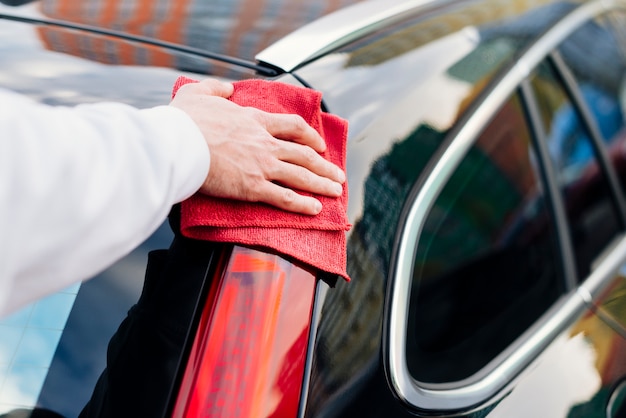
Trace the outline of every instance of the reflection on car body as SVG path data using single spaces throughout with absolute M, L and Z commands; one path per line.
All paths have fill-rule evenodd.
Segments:
M 0 86 L 14 88 L 46 102 L 64 104 L 103 99 L 122 100 L 143 107 L 166 101 L 174 78 L 182 73 L 197 78 L 209 73 L 234 79 L 261 77 L 309 86 L 323 92 L 324 108 L 350 121 L 347 161 L 349 188 L 348 272 L 353 282 L 337 281 L 263 249 L 193 241 L 171 233 L 166 225 L 148 247 L 161 249 L 151 253 L 144 282 L 136 267 L 145 265 L 145 249 L 130 270 L 117 267 L 80 287 L 66 323 L 58 327 L 59 343 L 44 370 L 45 379 L 31 397 L 11 402 L 12 376 L 23 364 L 3 360 L 6 377 L 0 391 L 1 409 L 40 407 L 74 417 L 87 405 L 82 416 L 121 416 L 133 409 L 152 416 L 235 416 L 373 417 L 448 416 L 479 417 L 610 417 L 623 415 L 626 374 L 626 245 L 624 98 L 626 3 L 615 1 L 515 1 L 493 0 L 366 2 L 342 9 L 286 36 L 293 26 L 267 30 L 266 22 L 282 19 L 270 1 L 255 20 L 221 9 L 197 1 L 145 20 L 144 14 L 116 21 L 121 13 L 94 13 L 101 3 L 89 2 L 79 11 L 68 2 L 43 0 L 19 8 L 0 8 Z M 215 319 L 224 314 L 250 332 L 281 329 L 247 316 L 256 309 L 289 313 L 305 320 L 305 332 L 295 325 L 280 351 L 261 344 L 245 331 L 235 338 L 237 352 L 213 331 L 232 328 Z M 237 289 L 232 296 L 254 298 L 265 293 L 237 287 L 229 280 L 269 278 L 271 290 L 281 273 L 291 280 L 303 280 L 299 296 L 222 312 L 223 289 Z M 54 75 L 18 71 L 17 60 L 56 66 Z M 302 22 L 340 7 L 339 1 L 301 11 Z M 38 37 L 26 49 L 9 35 L 17 27 Z M 311 304 L 310 314 L 295 314 L 290 303 Z M 61 19 L 66 23 L 30 26 L 36 20 Z M 243 357 L 251 367 L 244 372 L 234 363 Z M 104 374 L 105 348 L 111 338 L 109 363 Z M 112 335 L 128 308 L 138 300 L 118 330 Z M 59 388 L 77 388 L 70 400 Z M 227 22 L 227 32 L 214 31 L 218 22 Z M 12 331 L 29 328 L 4 322 Z M 132 290 L 113 283 L 133 282 Z M 109 301 L 118 299 L 120 307 L 109 308 Z M 176 209 L 170 220 L 176 233 Z

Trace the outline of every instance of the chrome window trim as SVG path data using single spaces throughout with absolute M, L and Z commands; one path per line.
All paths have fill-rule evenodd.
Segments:
M 436 409 L 442 411 L 449 411 L 467 408 L 496 394 L 532 360 L 563 328 L 573 316 L 585 309 L 584 295 L 576 291 L 569 294 L 561 303 L 556 305 L 533 327 L 514 344 L 480 372 L 463 381 L 440 385 L 424 384 L 413 379 L 408 369 L 405 354 L 411 275 L 419 234 L 428 211 L 444 185 L 491 117 L 510 96 L 535 67 L 572 32 L 588 20 L 619 5 L 619 0 L 596 0 L 578 7 L 549 29 L 512 67 L 459 131 L 455 139 L 432 170 L 407 212 L 403 230 L 399 238 L 396 255 L 397 264 L 392 272 L 392 287 L 387 322 L 388 334 L 386 360 L 389 380 L 397 396 L 405 402 L 419 409 Z M 605 270 L 599 267 L 589 278 L 590 283 L 603 280 Z M 609 257 L 601 264 L 608 266 L 613 259 Z M 622 245 L 626 252 L 626 239 Z
M 451 0 L 408 0 L 401 2 L 390 2 L 386 0 L 371 0 L 344 8 L 323 17 L 298 29 L 257 54 L 254 59 L 286 72 L 290 72 L 310 61 L 377 29 L 390 24 L 426 6 L 444 4 Z
M 578 293 L 584 298 L 586 302 L 590 304 L 599 297 L 606 287 L 611 281 L 607 280 L 615 277 L 619 271 L 624 267 L 626 255 L 626 234 L 620 234 L 608 248 L 610 250 L 600 255 L 596 263 L 596 267 L 594 270 L 577 289 Z
M 613 418 L 617 417 L 617 414 L 625 404 L 625 402 L 623 399 L 620 403 L 620 399 L 626 391 L 626 381 L 621 381 L 615 388 L 610 395 L 607 406 L 606 410 L 608 410 L 606 414 L 607 418 Z
M 561 252 L 561 260 L 566 291 L 570 291 L 577 286 L 577 275 L 573 248 L 571 244 L 571 236 L 569 231 L 565 206 L 561 197 L 554 166 L 552 165 L 547 140 L 547 136 L 540 113 L 536 93 L 531 85 L 530 78 L 526 78 L 520 86 L 521 93 L 525 102 L 529 120 L 531 124 L 530 128 L 534 136 L 534 140 L 537 150 L 538 158 L 543 169 L 541 173 L 547 186 L 546 192 L 555 218 L 559 245 Z M 551 53 L 546 62 L 553 68 L 555 67 Z

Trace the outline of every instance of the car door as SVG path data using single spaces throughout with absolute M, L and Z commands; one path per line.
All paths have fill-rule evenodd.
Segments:
M 416 193 L 423 212 L 413 202 L 414 216 L 420 219 L 417 246 L 411 268 L 413 278 L 408 306 L 406 343 L 390 326 L 390 368 L 397 390 L 409 394 L 412 406 L 455 410 L 481 402 L 491 406 L 478 408 L 492 416 L 603 416 L 616 411 L 615 392 L 625 375 L 623 333 L 598 313 L 593 301 L 606 300 L 606 295 L 589 295 L 588 286 L 606 286 L 623 261 L 624 206 L 617 179 L 590 111 L 580 104 L 580 89 L 573 83 L 561 55 L 555 53 L 534 67 L 516 88 L 523 99 L 523 106 L 510 97 L 467 149 L 456 167 L 441 186 L 434 186 L 432 174 L 423 187 L 438 187 L 436 199 L 419 201 L 425 190 Z M 391 320 L 401 320 L 402 303 L 392 304 Z M 537 149 L 513 145 L 528 134 L 535 139 L 524 141 Z M 439 161 L 433 173 L 445 173 L 447 161 Z M 559 46 L 560 51 L 570 46 L 575 35 L 568 36 Z M 524 114 L 521 123 L 510 117 L 515 112 Z M 602 14 L 586 24 L 595 24 L 607 16 Z M 443 155 L 455 158 L 452 145 Z M 492 144 L 491 156 L 485 149 L 483 144 Z M 399 261 L 399 271 L 405 272 L 406 264 Z M 473 157 L 478 149 L 483 149 L 482 157 Z M 406 357 L 399 361 L 404 344 Z M 452 141 L 464 140 L 462 133 Z M 534 48 L 546 41 L 540 38 Z M 595 37 L 586 35 L 584 43 Z M 613 67 L 605 61 L 605 70 Z
M 624 225 L 621 193 L 593 126 L 576 99 L 554 52 L 584 22 L 595 21 L 604 11 L 604 5 L 592 1 L 582 7 L 557 2 L 507 13 L 490 3 L 492 20 L 471 11 L 487 2 L 469 2 L 431 10 L 382 29 L 296 71 L 309 84 L 324 91 L 328 109 L 350 119 L 352 129 L 348 157 L 352 205 L 348 209 L 355 226 L 348 241 L 348 258 L 354 282 L 347 286 L 339 282 L 324 298 L 314 355 L 306 416 L 427 416 L 432 414 L 475 417 L 492 416 L 605 416 L 609 408 L 614 414 L 624 372 L 614 365 L 625 357 L 622 335 L 594 307 L 584 284 L 594 280 L 605 281 L 606 271 L 615 271 L 626 255 L 619 244 Z M 568 102 L 579 120 L 592 156 L 586 170 L 560 167 L 554 159 L 552 125 Z M 562 101 L 550 108 L 542 105 L 542 100 L 554 100 L 558 91 Z M 586 42 L 604 38 L 597 31 Z M 603 63 L 610 70 L 616 63 Z

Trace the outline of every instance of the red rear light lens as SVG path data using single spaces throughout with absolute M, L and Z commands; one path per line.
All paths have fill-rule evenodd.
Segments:
M 315 275 L 278 256 L 236 246 L 231 255 L 222 278 L 215 280 L 203 312 L 173 413 L 175 418 L 208 417 L 296 417 L 302 384 L 315 288 Z

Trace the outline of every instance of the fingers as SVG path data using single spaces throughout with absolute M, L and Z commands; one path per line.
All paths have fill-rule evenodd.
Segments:
M 229 98 L 232 94 L 234 90 L 234 87 L 231 83 L 223 82 L 213 78 L 208 78 L 195 83 L 189 83 L 180 87 L 177 93 L 177 96 L 182 93 L 183 95 L 190 94 L 217 96 L 225 98 Z
M 222 82 L 218 80 L 209 78 L 203 80 L 198 83 L 200 88 L 204 90 L 207 94 L 211 95 L 218 96 L 225 98 L 229 98 L 232 94 L 234 90 L 234 86 L 230 83 Z
M 317 198 L 300 194 L 295 190 L 319 196 L 338 197 L 342 195 L 345 176 L 344 171 L 318 154 L 326 150 L 326 144 L 320 134 L 299 115 L 268 113 L 252 107 L 242 107 L 227 99 L 233 94 L 233 85 L 213 79 L 207 79 L 197 83 L 190 83 L 180 87 L 171 105 L 178 107 L 187 113 L 198 126 L 210 150 L 211 166 L 200 192 L 213 196 L 237 200 L 262 202 L 288 211 L 311 215 L 317 215 L 323 207 Z
M 313 193 L 336 197 L 342 194 L 342 185 L 346 180 L 344 171 L 324 158 L 318 153 L 320 149 L 325 149 L 326 145 L 322 137 L 298 115 L 284 114 L 274 114 L 258 111 L 268 132 L 276 138 L 273 153 L 277 160 L 291 164 L 277 164 L 273 166 L 274 171 L 270 175 L 270 180 L 279 182 L 287 186 Z
M 303 190 L 313 194 L 322 195 L 330 197 L 340 197 L 343 191 L 343 187 L 341 183 L 333 181 L 329 179 L 315 174 L 299 166 L 290 164 L 285 164 L 285 168 L 276 176 L 275 181 L 291 189 Z
M 261 121 L 269 133 L 273 136 L 280 139 L 293 141 L 310 147 L 317 152 L 324 152 L 327 148 L 324 140 L 318 132 L 305 122 L 302 116 L 290 114 L 275 114 L 259 111 Z
M 314 174 L 341 184 L 345 182 L 345 173 L 337 166 L 324 158 L 310 147 L 286 141 L 277 140 L 277 149 L 274 151 L 277 158 L 282 161 L 287 162 L 297 167 L 303 167 Z M 283 178 L 278 178 L 279 172 L 274 180 L 283 181 Z M 300 173 L 291 172 L 288 174 L 294 176 Z
M 310 215 L 317 215 L 322 209 L 322 205 L 320 201 L 312 197 L 301 195 L 292 190 L 273 183 L 267 182 L 261 191 L 260 196 L 261 196 L 260 201 L 287 211 Z

